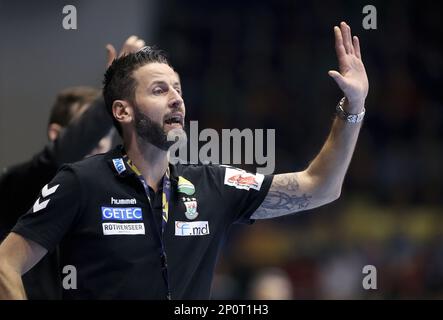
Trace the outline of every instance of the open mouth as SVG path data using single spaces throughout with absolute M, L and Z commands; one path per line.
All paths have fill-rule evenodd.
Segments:
M 183 115 L 181 114 L 177 114 L 177 113 L 175 114 L 171 114 L 165 117 L 164 123 L 168 125 L 172 125 L 175 126 L 180 125 L 182 128 L 183 126 L 183 121 L 184 123 Z

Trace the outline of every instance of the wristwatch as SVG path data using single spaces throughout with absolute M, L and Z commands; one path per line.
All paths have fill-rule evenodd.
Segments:
M 365 109 L 364 107 L 362 112 L 358 114 L 351 114 L 345 111 L 343 108 L 346 99 L 344 96 L 337 105 L 336 110 L 336 115 L 341 119 L 347 121 L 345 122 L 354 123 L 358 123 L 362 121 L 364 117 L 365 113 Z

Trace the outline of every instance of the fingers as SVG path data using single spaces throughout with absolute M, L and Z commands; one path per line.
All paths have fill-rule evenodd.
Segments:
M 145 41 L 141 39 L 139 39 L 135 42 L 135 46 L 137 49 L 138 50 L 144 47 L 145 45 Z
M 119 58 L 130 53 L 132 53 L 136 52 L 145 46 L 145 42 L 143 39 L 139 39 L 136 35 L 131 35 L 125 42 L 119 54 Z M 108 68 L 117 57 L 117 53 L 116 50 L 113 45 L 109 44 L 106 45 L 107 57 L 107 66 Z
M 115 49 L 111 44 L 107 44 L 106 46 L 107 56 L 107 67 L 109 67 L 112 63 L 115 58 L 116 58 L 117 54 L 116 50 Z
M 121 50 L 118 56 L 119 58 L 130 53 L 132 53 L 136 52 L 145 46 L 145 40 L 141 39 L 134 35 L 133 35 L 129 37 L 128 37 L 123 45 Z M 117 57 L 117 53 L 115 48 L 111 44 L 107 44 L 106 46 L 107 56 L 107 66 L 108 68 Z
M 340 28 L 334 26 L 334 30 L 336 41 L 336 51 L 338 56 L 344 52 L 346 54 L 352 54 L 356 56 L 361 60 L 361 55 L 359 39 L 356 36 L 352 37 L 351 28 L 344 22 L 340 22 Z M 343 51 L 341 48 L 339 47 L 343 47 Z
M 340 24 L 340 28 L 342 35 L 343 39 L 343 43 L 347 54 L 353 54 L 354 50 L 353 49 L 351 34 L 350 28 L 345 22 L 341 22 Z
M 144 40 L 138 38 L 137 36 L 133 35 L 134 36 L 130 36 L 125 42 L 119 55 L 119 57 L 131 53 L 133 53 L 141 49 L 141 48 L 145 46 L 145 44 Z
M 338 72 L 334 70 L 332 70 L 328 72 L 328 75 L 332 77 L 336 82 L 340 88 L 341 90 L 342 88 L 342 91 L 345 86 L 345 81 L 343 76 Z
M 351 52 L 349 53 L 354 54 L 355 54 L 354 46 L 353 46 L 351 30 L 350 26 L 346 24 L 347 39 L 348 39 Z
M 119 57 L 121 57 L 129 53 L 135 45 L 135 43 L 138 39 L 137 36 L 133 35 L 126 40 L 120 52 Z
M 361 55 L 360 46 L 359 40 L 357 36 L 354 36 L 353 39 L 353 44 L 355 52 L 355 55 L 360 59 L 361 59 Z
M 345 55 L 346 53 L 345 47 L 344 47 L 343 43 L 343 39 L 341 31 L 339 27 L 335 26 L 334 28 L 335 40 L 335 46 L 337 57 L 341 58 L 340 57 Z

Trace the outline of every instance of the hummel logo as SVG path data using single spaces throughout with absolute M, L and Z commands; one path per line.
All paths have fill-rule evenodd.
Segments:
M 35 213 L 45 208 L 46 208 L 47 204 L 49 203 L 49 199 L 42 202 L 41 203 L 39 202 L 40 198 L 38 198 L 34 204 L 33 208 L 33 212 Z
M 42 190 L 42 197 L 44 198 L 56 192 L 56 191 L 59 186 L 59 184 L 53 187 L 48 189 L 48 184 L 44 186 Z
M 50 200 L 50 199 L 40 202 L 40 198 L 38 198 L 34 204 L 33 208 L 33 212 L 35 213 L 45 208 L 48 204 Z M 41 192 L 42 196 L 42 198 L 45 198 L 50 195 L 56 192 L 56 191 L 59 186 L 59 184 L 53 187 L 48 189 L 48 184 L 44 186 Z
M 132 204 L 136 204 L 137 202 L 135 198 L 129 199 L 116 199 L 112 197 L 111 198 L 111 204 L 123 205 Z

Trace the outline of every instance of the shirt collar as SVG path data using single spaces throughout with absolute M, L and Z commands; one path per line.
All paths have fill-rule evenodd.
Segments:
M 133 164 L 132 167 L 129 159 L 129 164 L 124 160 L 126 153 L 125 149 L 121 144 L 107 154 L 107 161 L 114 173 L 116 175 L 120 177 L 137 176 L 139 173 L 137 168 Z M 178 183 L 178 178 L 177 169 L 174 164 L 169 164 L 169 169 L 171 183 L 172 182 Z

